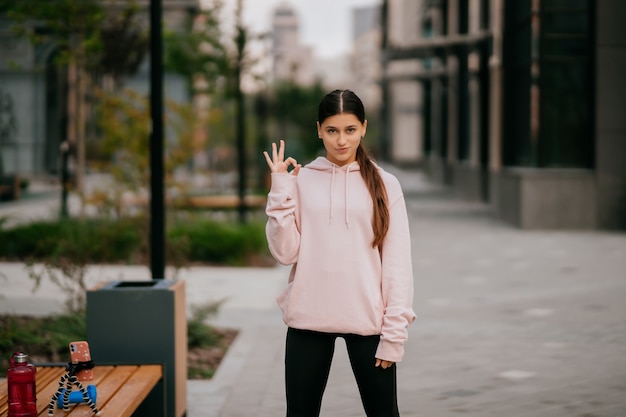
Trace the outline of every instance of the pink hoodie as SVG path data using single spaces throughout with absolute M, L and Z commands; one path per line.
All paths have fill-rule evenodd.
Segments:
M 278 262 L 285 265 L 293 264 L 287 286 L 277 298 L 285 324 L 294 328 L 333 333 L 348 333 L 362 335 L 381 335 L 376 358 L 399 363 L 403 357 L 408 325 L 416 318 L 412 308 L 413 282 L 409 226 L 405 204 L 400 184 L 394 176 L 378 168 L 387 189 L 390 212 L 390 227 L 382 246 L 382 257 L 377 248 L 372 247 L 373 235 L 372 222 L 373 204 L 370 194 L 355 162 L 339 167 L 322 156 L 300 169 L 299 176 L 273 173 L 266 211 L 268 218 L 266 233 L 270 251 Z

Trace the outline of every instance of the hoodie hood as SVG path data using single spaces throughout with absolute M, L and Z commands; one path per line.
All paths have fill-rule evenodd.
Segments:
M 332 172 L 339 170 L 344 170 L 349 169 L 349 171 L 359 171 L 360 169 L 358 162 L 354 161 L 348 164 L 341 166 L 335 164 L 330 161 L 324 157 L 317 157 L 316 159 L 305 165 L 305 167 L 311 169 L 319 171 Z
M 337 170 L 346 169 L 349 167 L 349 171 L 360 171 L 360 167 L 358 162 L 354 161 L 348 164 L 341 166 L 335 164 L 331 162 L 325 157 L 319 157 L 316 158 L 316 159 L 305 165 L 305 167 L 313 170 L 331 172 L 335 169 Z M 373 160 L 369 161 L 378 169 L 376 170 L 382 171 L 382 168 L 376 164 Z

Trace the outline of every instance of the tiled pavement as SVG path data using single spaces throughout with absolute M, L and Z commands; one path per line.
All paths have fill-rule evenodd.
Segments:
M 398 367 L 399 402 L 402 417 L 626 417 L 626 233 L 522 231 L 497 221 L 485 205 L 458 201 L 445 191 L 428 184 L 418 173 L 393 170 L 403 182 L 411 221 L 415 276 L 415 309 L 419 318 L 410 328 L 405 359 Z M 284 415 L 283 350 L 285 329 L 273 299 L 287 278 L 288 268 L 198 268 L 183 271 L 180 278 L 187 281 L 187 304 L 226 299 L 214 323 L 243 329 L 212 381 L 189 381 L 188 417 L 274 417 Z M 322 417 L 364 416 L 342 341 L 338 345 L 322 409 Z M 59 296 L 51 286 L 31 295 L 30 284 L 15 280 L 24 268 L 18 264 L 0 264 L 0 269 L 7 277 L 1 289 L 0 310 L 50 312 L 60 308 Z M 148 278 L 148 270 L 136 267 L 93 267 L 89 280 Z

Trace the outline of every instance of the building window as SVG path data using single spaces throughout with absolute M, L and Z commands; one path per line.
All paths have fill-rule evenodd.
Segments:
M 590 168 L 593 164 L 593 134 L 592 129 L 593 99 L 591 68 L 592 63 L 591 30 L 592 24 L 589 0 L 541 0 L 540 69 L 540 129 L 538 149 L 539 165 L 549 167 L 567 167 Z
M 530 76 L 531 60 L 531 8 L 530 0 L 517 0 L 513 2 L 505 2 L 505 24 L 503 58 L 504 70 L 504 120 L 503 143 L 503 164 L 510 166 L 526 166 L 533 165 L 530 135 L 530 90 L 531 80 Z
M 591 40 L 593 31 L 591 0 L 539 0 L 538 20 L 539 32 L 534 42 L 532 36 L 532 15 L 530 0 L 518 0 L 506 3 L 505 16 L 506 24 L 504 56 L 505 76 L 504 89 L 505 111 L 504 120 L 503 161 L 506 166 L 518 166 L 591 168 L 593 164 L 593 92 L 592 69 L 593 62 Z M 539 127 L 536 137 L 531 137 L 531 107 L 537 110 Z M 534 56 L 537 61 L 537 77 L 534 83 L 530 73 Z M 531 92 L 533 84 L 538 92 L 539 101 L 532 103 Z M 537 50 L 530 48 L 536 41 Z
M 489 0 L 481 0 L 481 4 L 480 25 L 480 29 L 484 30 L 488 30 L 489 28 L 490 17 Z

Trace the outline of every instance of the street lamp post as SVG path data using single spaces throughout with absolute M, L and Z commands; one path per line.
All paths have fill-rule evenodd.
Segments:
M 164 195 L 163 112 L 163 67 L 162 58 L 163 54 L 162 39 L 162 0 L 150 0 L 150 99 L 151 121 L 150 154 L 150 187 L 151 191 L 150 208 L 150 266 L 153 279 L 163 279 L 165 275 L 165 212 Z

